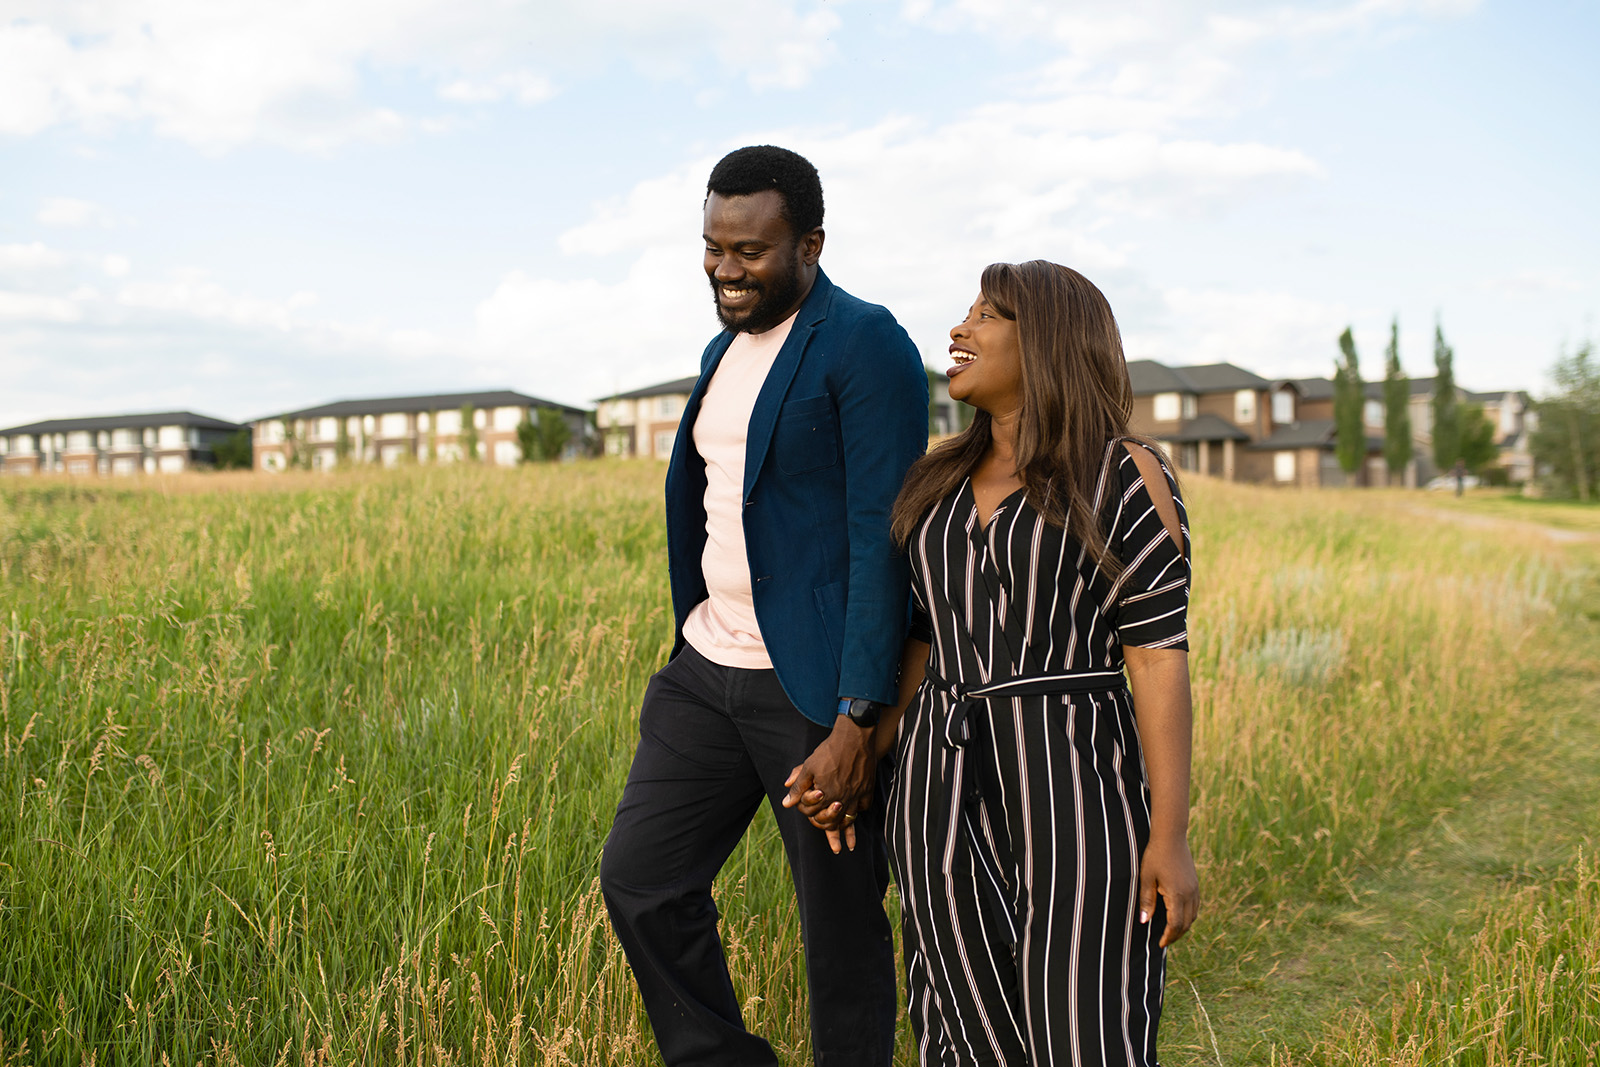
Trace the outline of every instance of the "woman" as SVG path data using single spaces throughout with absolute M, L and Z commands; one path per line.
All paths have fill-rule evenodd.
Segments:
M 1158 451 L 1126 433 L 1132 396 L 1117 326 L 1101 291 L 1073 270 L 1043 261 L 987 267 L 978 300 L 951 334 L 950 394 L 979 409 L 971 428 L 913 465 L 894 509 L 894 535 L 910 551 L 918 622 L 906 655 L 894 782 L 885 830 L 901 895 L 910 1009 L 924 1064 L 1155 1064 L 1165 948 L 1189 929 L 1198 905 L 1197 877 L 1187 842 L 1191 714 L 1187 668 L 1188 539 L 1177 484 Z M 848 834 L 849 813 L 818 804 L 817 825 Z M 878 735 L 885 751 L 898 713 L 888 712 Z

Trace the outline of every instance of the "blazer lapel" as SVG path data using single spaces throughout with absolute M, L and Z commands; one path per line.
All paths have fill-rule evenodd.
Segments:
M 685 405 L 674 442 L 669 470 L 677 470 L 685 458 L 685 450 L 691 447 L 692 429 L 705 393 L 716 369 L 732 342 L 734 336 L 731 332 L 726 331 L 712 342 L 709 360 L 699 376 Z
M 797 313 L 796 319 L 766 378 L 755 403 L 747 431 L 744 484 L 744 497 L 748 501 L 770 445 L 779 411 L 813 333 L 826 318 L 833 286 L 820 267 L 811 291 Z

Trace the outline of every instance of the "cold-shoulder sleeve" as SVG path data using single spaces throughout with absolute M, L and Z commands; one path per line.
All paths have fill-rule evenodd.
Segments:
M 1120 645 L 1188 650 L 1187 613 L 1190 585 L 1190 539 L 1185 505 L 1164 457 L 1155 452 L 1165 484 L 1156 488 L 1169 493 L 1175 506 L 1182 539 L 1181 550 L 1165 525 L 1137 462 L 1120 443 L 1116 447 L 1117 476 L 1110 484 L 1120 489 L 1120 498 L 1115 502 L 1109 544 L 1125 568 L 1114 586 L 1111 599 Z

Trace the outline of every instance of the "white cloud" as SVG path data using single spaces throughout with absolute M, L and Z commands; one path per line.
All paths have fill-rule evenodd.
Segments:
M 386 139 L 412 127 L 414 119 L 368 101 L 365 78 L 373 70 L 419 75 L 438 84 L 445 100 L 483 103 L 508 98 L 529 105 L 551 97 L 561 76 L 579 77 L 617 57 L 658 76 L 685 77 L 713 57 L 722 72 L 744 77 L 755 88 L 801 86 L 833 54 L 828 38 L 840 21 L 820 0 L 790 0 L 728 9 L 691 0 L 589 0 L 581 4 L 540 3 L 463 5 L 444 0 L 289 0 L 270 4 L 241 0 L 90 0 L 66 6 L 43 0 L 18 0 L 0 30 L 0 134 L 30 135 L 62 123 L 148 122 L 156 132 L 215 150 L 259 139 L 310 151 L 354 139 Z
M 284 300 L 271 300 L 235 294 L 210 278 L 208 272 L 194 267 L 175 272 L 168 280 L 137 282 L 126 285 L 117 296 L 117 302 L 124 307 L 171 313 L 202 319 L 221 320 L 241 327 L 264 328 L 287 333 L 297 325 L 296 313 L 316 303 L 315 294 L 297 293 Z
M 78 228 L 97 225 L 104 226 L 111 224 L 111 216 L 103 207 L 88 201 L 66 197 L 51 197 L 43 200 L 36 216 L 38 222 L 44 226 Z
M 549 79 L 529 71 L 512 71 L 488 81 L 474 81 L 467 79 L 457 79 L 439 89 L 439 98 L 456 103 L 494 103 L 508 97 L 523 105 L 534 105 L 550 99 L 557 90 Z
M 12 244 L 0 245 L 0 270 L 14 270 L 31 272 L 42 269 L 60 267 L 70 262 L 71 258 L 68 254 L 49 247 L 40 242 L 32 242 L 27 244 Z
M 1351 322 L 1351 310 L 1342 305 L 1269 290 L 1243 292 L 1177 287 L 1162 293 L 1166 313 L 1162 328 L 1132 333 L 1124 338 L 1129 359 L 1148 358 L 1177 365 L 1230 362 L 1266 377 L 1329 377 L 1338 334 Z M 1368 353 L 1369 374 L 1373 352 L 1381 352 L 1381 346 Z
M 27 322 L 66 323 L 79 321 L 83 316 L 79 303 L 71 299 L 38 294 L 0 291 L 0 322 Z

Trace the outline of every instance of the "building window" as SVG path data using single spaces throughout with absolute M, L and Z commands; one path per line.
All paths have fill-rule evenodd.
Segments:
M 162 473 L 179 473 L 185 469 L 185 457 L 181 455 L 167 455 L 159 458 L 158 470 Z
M 1383 403 L 1379 400 L 1373 399 L 1367 399 L 1364 403 L 1364 422 L 1366 427 L 1370 429 L 1382 429 L 1385 422 Z
M 502 440 L 495 443 L 493 458 L 496 465 L 508 467 L 515 466 L 520 458 L 520 449 L 514 441 Z
M 676 418 L 681 415 L 684 404 L 684 397 L 675 394 L 656 397 L 656 416 L 663 418 Z
M 5 437 L 0 437 L 0 456 L 7 455 L 9 438 Z
M 1173 392 L 1156 394 L 1153 399 L 1153 417 L 1156 421 L 1167 422 L 1176 421 L 1180 418 L 1181 408 L 1180 394 Z
M 32 454 L 35 449 L 34 440 L 32 435 L 23 434 L 15 437 L 16 449 L 17 454 Z
M 438 413 L 436 419 L 436 429 L 439 434 L 452 435 L 460 434 L 461 428 L 461 419 L 459 410 L 447 410 Z
M 499 407 L 494 410 L 493 426 L 496 431 L 505 432 L 514 431 L 524 416 L 524 409 L 517 407 Z
M 338 435 L 338 419 L 330 417 L 325 417 L 315 420 L 315 439 L 325 441 L 336 440 Z
M 418 413 L 417 420 L 418 430 L 422 433 L 428 433 L 430 426 L 430 414 L 427 412 Z
M 408 417 L 403 413 L 390 413 L 382 415 L 380 435 L 387 438 L 404 437 L 408 435 Z
M 157 442 L 160 448 L 182 448 L 185 444 L 184 428 L 180 426 L 164 426 L 159 428 Z M 160 470 L 169 471 L 168 466 L 164 462 Z M 181 464 L 175 469 L 182 470 Z
M 404 445 L 386 445 L 381 448 L 380 459 L 384 467 L 396 467 L 404 460 L 406 450 Z
M 1291 451 L 1279 451 L 1274 454 L 1273 466 L 1274 480 L 1280 483 L 1288 483 L 1296 480 L 1296 454 Z
M 67 434 L 66 441 L 66 450 L 77 451 L 84 451 L 93 449 L 93 434 L 86 431 L 75 431 Z
M 1295 394 L 1291 389 L 1285 388 L 1273 393 L 1272 404 L 1272 421 L 1277 424 L 1292 424 L 1295 420 Z
M 122 449 L 140 448 L 140 432 L 136 429 L 126 428 L 112 430 L 111 440 L 113 448 Z
M 1253 422 L 1256 416 L 1256 395 L 1254 390 L 1242 389 L 1235 392 L 1235 421 L 1241 424 Z
M 138 473 L 138 460 L 133 457 L 117 457 L 112 459 L 111 468 L 111 474 L 118 476 L 128 476 Z
M 66 468 L 68 473 L 75 475 L 85 475 L 92 472 L 92 464 L 90 460 L 86 459 L 75 459 L 68 461 Z
M 675 441 L 676 429 L 658 430 L 654 435 L 655 453 L 656 458 L 670 458 Z

